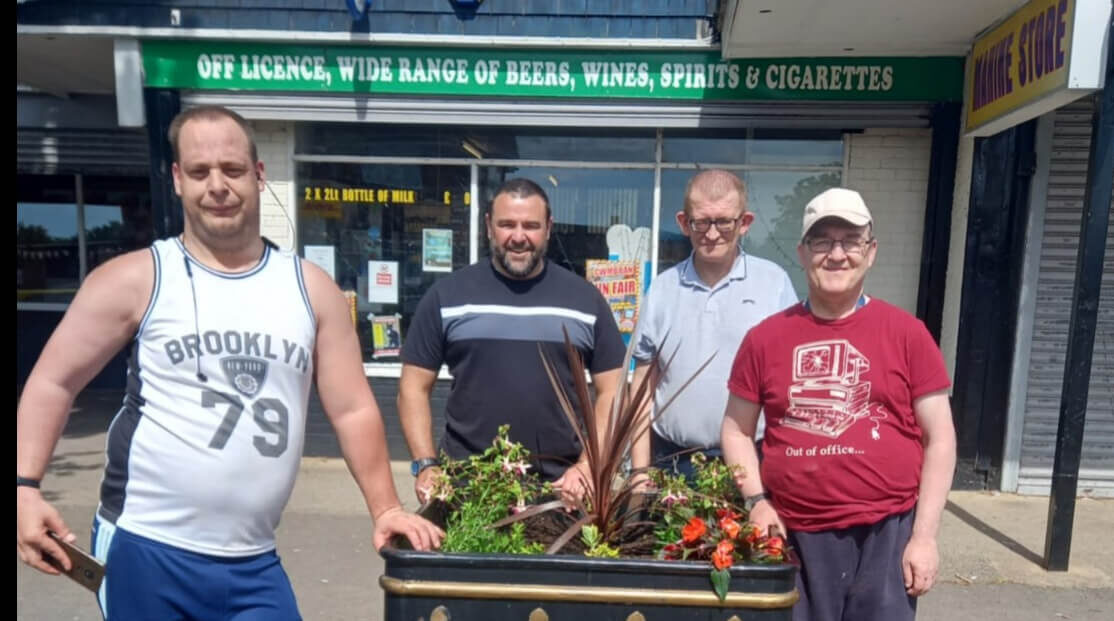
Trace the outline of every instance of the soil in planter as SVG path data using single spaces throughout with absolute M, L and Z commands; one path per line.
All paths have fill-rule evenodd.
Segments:
M 642 523 L 633 523 L 622 528 L 618 533 L 616 539 L 612 544 L 618 549 L 621 556 L 629 558 L 653 558 L 657 543 L 652 524 Z M 526 537 L 529 541 L 541 543 L 547 547 L 567 530 L 575 521 L 574 515 L 560 510 L 554 510 L 524 519 Z M 586 547 L 577 534 L 561 549 L 560 554 L 584 555 Z

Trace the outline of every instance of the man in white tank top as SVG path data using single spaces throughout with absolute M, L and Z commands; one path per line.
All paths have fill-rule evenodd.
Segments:
M 17 541 L 20 559 L 43 572 L 58 574 L 43 556 L 69 561 L 48 530 L 71 542 L 77 539 L 38 488 L 75 397 L 115 353 L 130 342 L 128 393 L 108 433 L 107 463 L 94 528 L 94 552 L 109 570 L 97 598 L 106 618 L 113 620 L 164 618 L 226 618 L 228 610 L 240 610 L 235 619 L 300 619 L 288 580 L 274 552 L 274 529 L 293 487 L 302 451 L 309 389 L 315 379 L 322 404 L 339 437 L 341 449 L 374 520 L 373 543 L 378 550 L 392 535 L 405 535 L 418 550 L 439 547 L 443 533 L 428 521 L 402 510 L 393 483 L 380 413 L 363 372 L 360 350 L 345 298 L 325 271 L 273 246 L 260 236 L 260 193 L 264 187 L 264 170 L 245 119 L 222 107 L 200 107 L 185 111 L 171 123 L 169 139 L 175 154 L 173 177 L 185 214 L 183 235 L 113 259 L 88 276 L 27 380 L 17 411 Z

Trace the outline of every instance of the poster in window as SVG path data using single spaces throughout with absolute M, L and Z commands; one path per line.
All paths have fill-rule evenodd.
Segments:
M 335 248 L 331 245 L 306 245 L 304 248 L 304 258 L 322 268 L 331 278 L 335 280 Z
M 621 333 L 625 335 L 633 334 L 637 321 L 640 304 L 643 291 L 641 264 L 637 261 L 587 260 L 586 265 L 586 279 L 597 287 L 609 305 Z
M 390 304 L 398 304 L 398 261 L 381 261 L 369 260 L 368 265 L 368 281 L 367 285 L 368 299 L 369 303 Z
M 372 357 L 376 359 L 400 356 L 401 345 L 400 318 L 397 314 L 388 316 L 372 316 L 372 343 L 374 351 Z
M 451 229 L 423 229 L 422 264 L 423 272 L 452 272 L 452 237 L 453 233 Z

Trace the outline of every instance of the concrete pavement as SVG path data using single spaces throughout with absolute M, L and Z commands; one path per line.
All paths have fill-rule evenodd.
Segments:
M 1114 500 L 1079 499 L 1076 511 L 1070 572 L 1050 573 L 1041 568 L 1048 498 L 977 492 L 952 492 L 944 517 L 940 541 L 943 559 L 938 586 L 920 602 L 918 619 L 930 621 L 980 620 L 1049 621 L 1114 618 L 1114 547 L 1107 542 L 1114 531 Z M 307 447 L 298 481 L 278 532 L 278 547 L 307 620 L 381 620 L 383 597 L 377 583 L 383 564 L 370 542 L 370 522 L 361 498 L 338 453 L 327 422 L 316 407 L 307 426 Z M 44 483 L 44 492 L 87 546 L 89 525 L 96 503 L 103 459 L 104 432 L 119 402 L 119 393 L 87 392 L 80 396 Z M 100 620 L 94 597 L 68 580 L 41 575 L 20 563 L 17 555 L 17 620 Z M 397 488 L 408 508 L 416 507 L 405 449 L 391 403 L 383 403 Z

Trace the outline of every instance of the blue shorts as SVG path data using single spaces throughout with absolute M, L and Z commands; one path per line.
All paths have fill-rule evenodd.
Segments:
M 193 620 L 204 621 L 301 621 L 291 585 L 275 551 L 246 557 L 226 558 L 196 553 L 138 536 L 97 517 L 93 524 L 93 553 L 106 567 L 105 577 L 97 596 L 105 621 Z
M 799 555 L 802 566 L 797 578 L 800 599 L 793 609 L 793 621 L 914 621 L 917 600 L 905 592 L 902 564 L 904 550 L 911 537 L 915 511 L 910 510 L 904 513 L 892 515 L 874 524 L 819 532 L 790 532 L 789 539 Z

